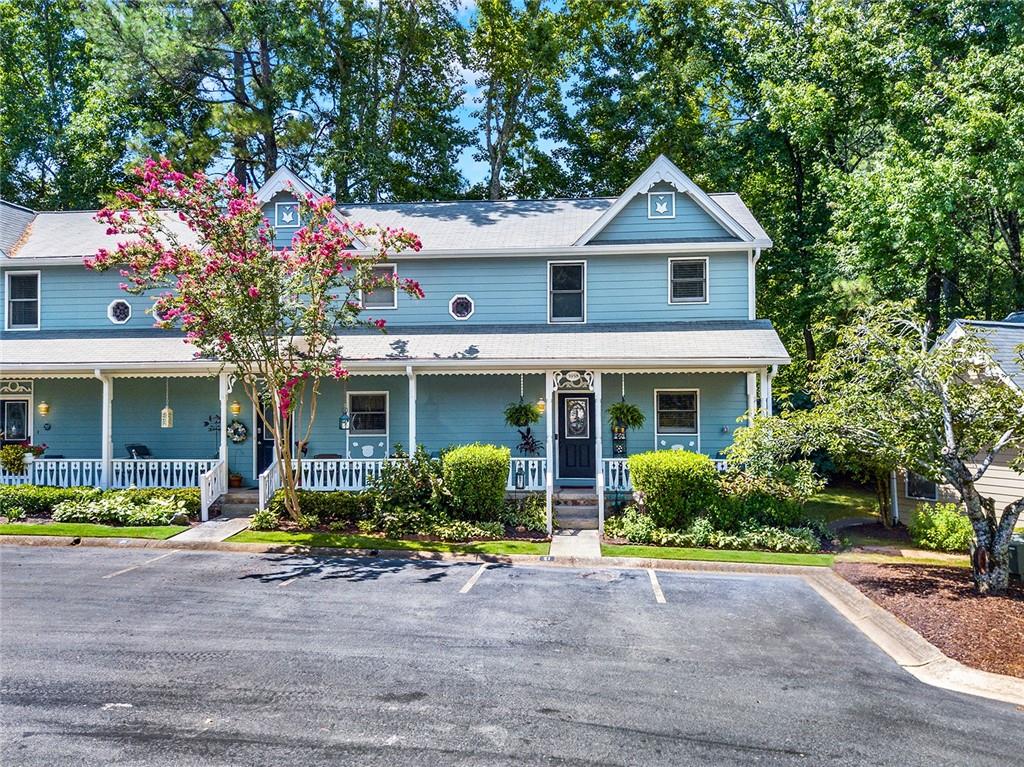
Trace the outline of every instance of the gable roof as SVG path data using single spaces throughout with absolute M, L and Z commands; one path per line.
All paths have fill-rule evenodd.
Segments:
M 1024 343 L 1024 322 L 1014 320 L 1001 322 L 958 319 L 953 321 L 944 334 L 938 339 L 937 343 L 952 338 L 969 330 L 976 333 L 991 346 L 990 355 L 993 362 L 999 369 L 1005 379 L 1024 392 L 1024 368 L 1016 349 Z
M 0 200 L 0 255 L 6 255 L 10 254 L 22 237 L 28 227 L 36 216 L 35 211 L 23 206 Z
M 585 245 L 607 227 L 631 200 L 640 194 L 645 194 L 655 185 L 660 182 L 667 182 L 674 186 L 677 190 L 686 194 L 728 232 L 744 243 L 751 243 L 756 238 L 747 230 L 720 204 L 696 185 L 692 180 L 664 155 L 659 155 L 653 163 L 630 186 L 601 217 L 592 223 L 590 227 L 575 241 L 574 245 Z

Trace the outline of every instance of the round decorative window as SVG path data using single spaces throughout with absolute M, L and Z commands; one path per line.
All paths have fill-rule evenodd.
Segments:
M 108 307 L 107 314 L 110 321 L 115 324 L 126 324 L 131 317 L 132 313 L 131 305 L 127 301 L 118 299 L 112 302 Z
M 455 295 L 451 300 L 449 306 L 450 315 L 457 320 L 464 320 L 469 318 L 474 313 L 475 309 L 474 303 L 472 298 L 466 295 Z

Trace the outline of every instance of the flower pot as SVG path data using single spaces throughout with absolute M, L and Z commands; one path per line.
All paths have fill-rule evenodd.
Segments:
M 242 475 L 229 475 L 228 482 L 230 488 L 240 488 L 242 484 Z
M 23 457 L 23 462 L 26 468 L 30 467 L 35 460 L 35 456 L 31 453 L 25 453 Z

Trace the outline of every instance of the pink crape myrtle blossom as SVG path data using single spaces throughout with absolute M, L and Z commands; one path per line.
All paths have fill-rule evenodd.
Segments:
M 229 174 L 223 179 L 178 172 L 167 159 L 149 159 L 133 170 L 135 186 L 116 192 L 113 202 L 94 217 L 118 243 L 85 259 L 85 267 L 98 271 L 117 269 L 122 278 L 121 288 L 132 295 L 152 295 L 155 326 L 180 332 L 196 349 L 196 358 L 215 360 L 232 371 L 251 397 L 273 407 L 255 409 L 275 439 L 286 508 L 294 518 L 299 514 L 297 489 L 302 449 L 309 440 L 315 418 L 321 380 L 348 378 L 338 334 L 358 327 L 384 331 L 385 321 L 362 316 L 361 294 L 386 289 L 401 291 L 414 300 L 425 296 L 419 283 L 373 272 L 373 267 L 398 252 L 421 249 L 420 238 L 404 229 L 351 224 L 338 217 L 333 199 L 310 194 L 299 197 L 300 226 L 286 248 L 275 248 L 273 232 L 255 195 Z M 301 432 L 295 442 L 288 436 L 301 419 Z

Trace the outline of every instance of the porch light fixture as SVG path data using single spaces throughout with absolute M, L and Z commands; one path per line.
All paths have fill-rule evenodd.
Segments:
M 161 410 L 160 417 L 160 424 L 161 428 L 168 429 L 173 428 L 174 411 L 169 405 L 169 379 L 165 379 L 165 407 Z
M 344 412 L 339 418 L 339 429 L 346 431 L 349 429 L 350 423 L 350 417 L 348 413 Z
M 242 407 L 238 400 L 233 400 L 229 407 L 230 412 L 233 416 L 237 416 L 241 414 Z
M 546 409 L 546 399 L 542 396 L 538 398 L 536 405 L 538 411 L 543 415 Z
M 45 417 L 49 415 L 50 411 L 50 407 L 48 403 L 44 400 L 39 403 L 37 407 L 40 416 Z
M 517 491 L 525 490 L 525 472 L 521 461 L 517 465 L 514 476 L 514 485 Z

